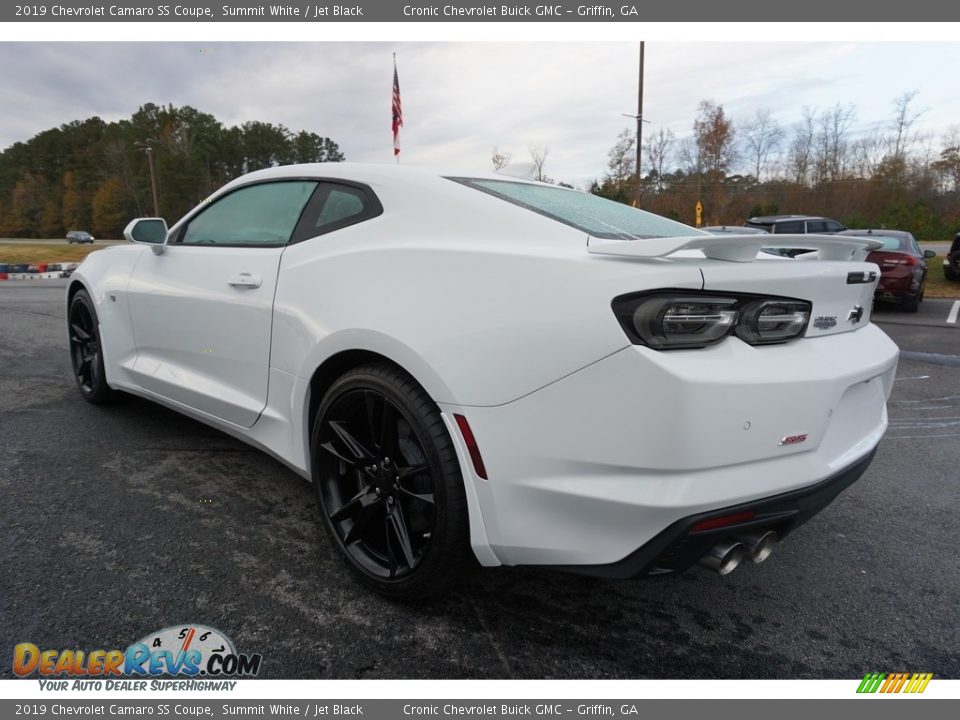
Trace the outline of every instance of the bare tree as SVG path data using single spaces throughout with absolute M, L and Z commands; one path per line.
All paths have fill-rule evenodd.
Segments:
M 820 116 L 814 144 L 814 178 L 816 182 L 836 181 L 843 177 L 849 158 L 848 133 L 857 113 L 853 104 L 845 106 L 838 103 L 833 107 L 823 112 Z
M 510 162 L 512 155 L 511 153 L 501 153 L 497 147 L 494 147 L 492 151 L 491 158 L 494 170 L 498 172 L 508 165 Z
M 676 139 L 674 134 L 670 129 L 660 128 L 657 132 L 652 134 L 644 144 L 644 152 L 650 166 L 656 177 L 656 190 L 659 195 L 663 190 L 663 179 L 665 168 L 669 162 Z
M 809 183 L 813 153 L 814 131 L 816 112 L 808 107 L 804 107 L 802 119 L 795 129 L 788 154 L 788 165 L 793 181 L 801 186 Z
M 888 143 L 886 137 L 879 130 L 859 138 L 851 143 L 850 151 L 852 168 L 856 176 L 864 178 L 871 178 L 876 174 L 884 159 Z
M 766 108 L 757 110 L 754 116 L 744 124 L 741 131 L 751 164 L 754 176 L 758 181 L 762 180 L 762 175 L 767 168 L 772 154 L 778 151 L 785 134 L 783 129 L 780 125 L 772 116 L 770 111 Z
M 905 93 L 893 100 L 894 114 L 891 123 L 891 128 L 894 133 L 893 140 L 893 157 L 898 160 L 903 160 L 909 150 L 909 146 L 912 140 L 910 133 L 911 128 L 915 122 L 925 111 L 913 111 L 910 104 L 919 92 L 915 90 Z
M 692 136 L 687 136 L 682 139 L 679 144 L 678 158 L 685 173 L 689 175 L 700 175 L 703 170 L 703 163 L 699 147 Z
M 940 177 L 943 185 L 948 190 L 955 192 L 960 192 L 960 125 L 953 125 L 947 129 L 941 140 L 941 151 L 938 160 L 933 164 L 933 168 Z
M 545 145 L 530 145 L 528 149 L 535 169 L 535 180 L 542 182 L 546 182 L 547 178 L 544 172 L 545 163 L 550 151 L 549 146 Z
M 608 181 L 615 186 L 618 192 L 622 192 L 625 185 L 629 179 L 635 175 L 636 137 L 635 132 L 629 129 L 624 129 L 617 137 L 617 142 L 608 153 Z

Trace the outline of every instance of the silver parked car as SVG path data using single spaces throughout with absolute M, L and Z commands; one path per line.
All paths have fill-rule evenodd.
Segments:
M 95 238 L 89 232 L 80 230 L 72 230 L 67 233 L 66 238 L 69 245 L 74 243 L 81 244 L 88 243 L 92 244 Z

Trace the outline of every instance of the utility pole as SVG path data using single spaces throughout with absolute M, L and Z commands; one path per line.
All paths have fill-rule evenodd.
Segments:
M 635 164 L 636 178 L 636 182 L 635 195 L 633 203 L 633 207 L 639 207 L 641 196 L 641 185 L 640 181 L 641 175 L 642 147 L 642 123 L 647 122 L 643 118 L 643 96 L 644 74 L 644 56 L 645 42 L 641 40 L 639 51 L 638 105 L 636 115 L 623 113 L 625 117 L 635 118 L 637 124 L 636 137 L 636 160 Z
M 639 208 L 641 196 L 641 177 L 642 143 L 643 103 L 644 67 L 644 55 L 645 43 L 641 40 L 639 54 L 638 108 L 636 117 L 637 123 L 636 156 L 636 188 L 634 206 Z
M 145 150 L 147 155 L 151 182 L 151 186 L 155 217 L 160 217 L 160 214 L 158 200 L 158 193 L 156 175 L 154 165 L 152 147 L 148 145 Z

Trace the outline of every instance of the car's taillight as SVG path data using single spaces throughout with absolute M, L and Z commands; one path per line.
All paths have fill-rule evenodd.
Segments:
M 915 266 L 920 264 L 920 259 L 910 254 L 891 253 L 887 253 L 879 260 L 879 264 L 890 267 L 902 265 L 911 266 Z
M 806 328 L 810 318 L 811 304 L 804 301 L 782 300 L 764 300 L 749 304 L 742 312 L 741 319 L 736 329 L 736 335 L 749 344 L 768 344 L 784 342 L 802 334 Z
M 655 297 L 637 306 L 632 315 L 633 327 L 646 344 L 659 349 L 667 348 L 700 347 L 718 342 L 731 331 L 739 318 L 735 298 L 703 298 L 691 297 Z
M 805 332 L 810 317 L 811 303 L 802 300 L 751 295 L 702 292 L 662 291 L 654 293 L 641 293 L 617 297 L 612 304 L 614 312 L 631 341 L 660 350 L 700 348 L 716 344 L 732 333 L 751 345 L 781 343 L 799 337 Z

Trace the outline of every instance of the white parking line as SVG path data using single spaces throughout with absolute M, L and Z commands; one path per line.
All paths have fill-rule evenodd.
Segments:
M 958 316 L 960 313 L 960 300 L 953 303 L 946 320 L 947 324 L 956 324 Z

